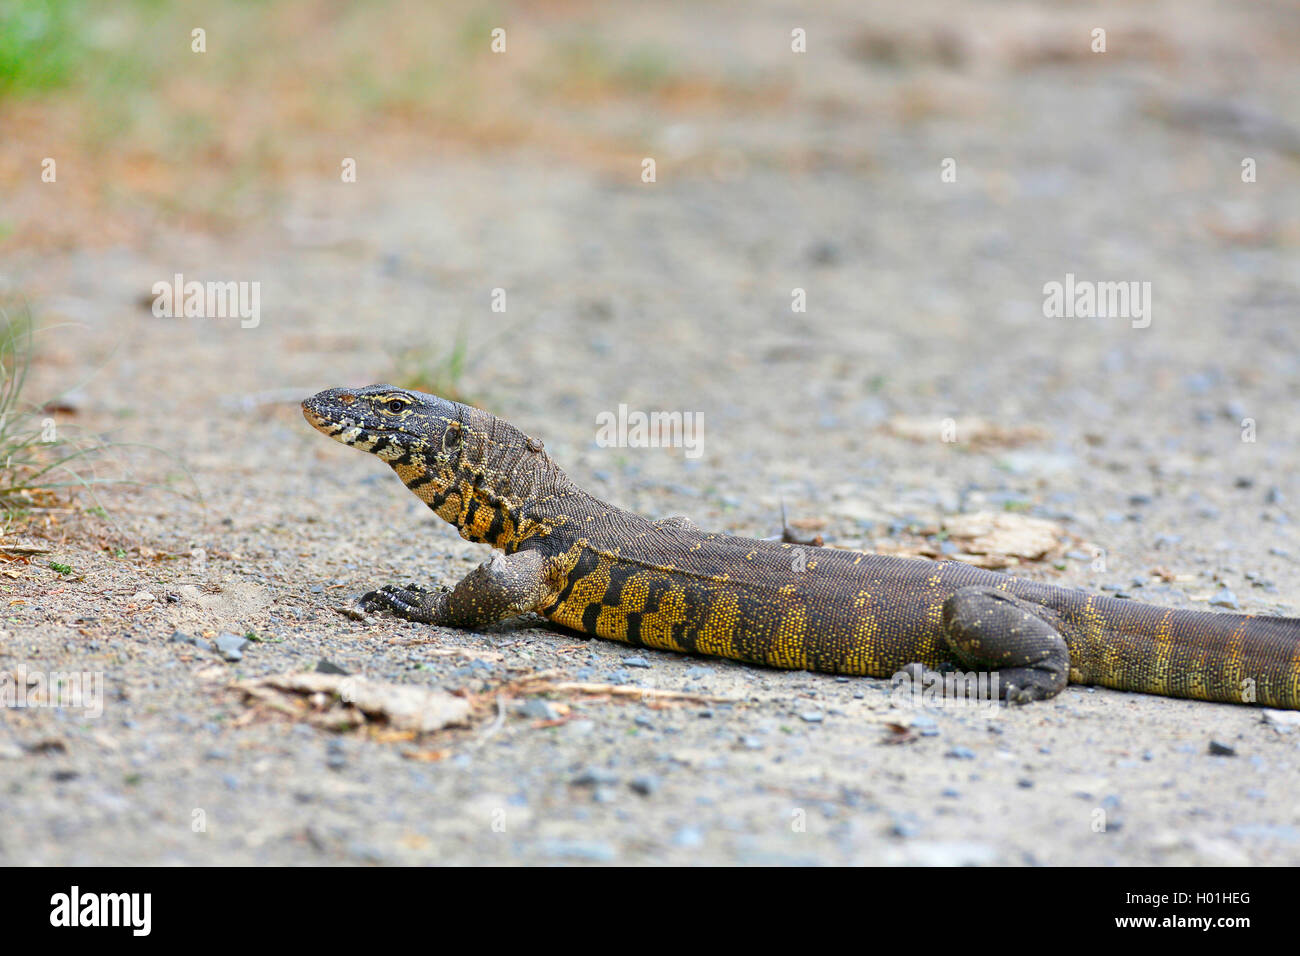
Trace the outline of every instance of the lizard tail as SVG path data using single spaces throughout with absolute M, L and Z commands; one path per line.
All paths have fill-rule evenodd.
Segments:
M 1081 646 L 1071 648 L 1072 669 L 1078 672 L 1079 682 L 1175 697 L 1300 709 L 1300 618 L 1291 618 L 1182 610 L 1098 597 L 1086 603 L 1073 622 L 1084 636 Z

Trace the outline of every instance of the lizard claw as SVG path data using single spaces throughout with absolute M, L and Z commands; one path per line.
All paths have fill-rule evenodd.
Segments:
M 429 591 L 416 585 L 405 587 L 390 585 L 364 594 L 358 602 L 364 611 L 385 611 L 397 617 L 412 621 L 426 622 L 430 620 L 428 605 Z

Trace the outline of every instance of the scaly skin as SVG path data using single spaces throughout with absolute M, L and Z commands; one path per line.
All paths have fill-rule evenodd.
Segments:
M 700 532 L 684 518 L 650 521 L 582 492 L 553 462 L 540 443 L 486 412 L 423 393 L 377 384 L 363 389 L 328 389 L 303 402 L 304 417 L 321 432 L 386 460 L 410 489 L 466 538 L 501 550 L 450 590 L 389 586 L 363 596 L 362 604 L 415 621 L 472 628 L 531 611 L 586 634 L 642 646 L 720 656 L 769 666 L 878 677 L 959 666 L 997 674 L 1000 696 L 1017 703 L 1054 696 L 1069 682 L 1205 700 L 1300 708 L 1300 619 L 1188 611 L 1135 603 L 995 573 L 955 562 L 934 562 Z

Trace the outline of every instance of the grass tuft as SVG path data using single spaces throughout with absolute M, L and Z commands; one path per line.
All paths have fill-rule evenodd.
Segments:
M 27 400 L 24 396 L 33 356 L 33 325 L 30 312 L 24 308 L 19 315 L 0 305 L 0 512 L 5 526 L 30 509 L 53 504 L 60 493 L 70 489 L 93 491 L 96 485 L 121 483 L 122 479 L 101 477 L 95 473 L 95 467 L 110 448 L 106 442 L 74 440 L 45 407 L 53 402 L 38 404 Z

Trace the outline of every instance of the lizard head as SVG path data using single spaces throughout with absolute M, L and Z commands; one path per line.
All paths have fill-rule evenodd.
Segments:
M 470 408 L 426 393 L 381 384 L 358 388 L 331 388 L 320 392 L 301 403 L 304 416 L 313 427 L 337 441 L 374 454 L 389 464 L 413 492 L 429 503 L 457 481 L 456 464 L 460 458 L 462 433 Z
M 536 482 L 554 483 L 560 474 L 542 452 L 542 446 L 489 413 L 433 395 L 389 385 L 374 385 L 361 388 L 330 388 L 302 402 L 303 415 L 313 427 L 337 441 L 371 453 L 388 463 L 410 490 L 470 540 L 487 541 L 506 547 L 522 538 L 517 509 Z
M 445 450 L 450 451 L 459 443 L 464 407 L 433 395 L 388 385 L 374 385 L 361 388 L 331 388 L 318 393 L 302 403 L 304 417 L 313 427 L 337 441 L 369 452 L 392 464 L 404 458 L 413 463 L 418 458 L 430 463 Z

